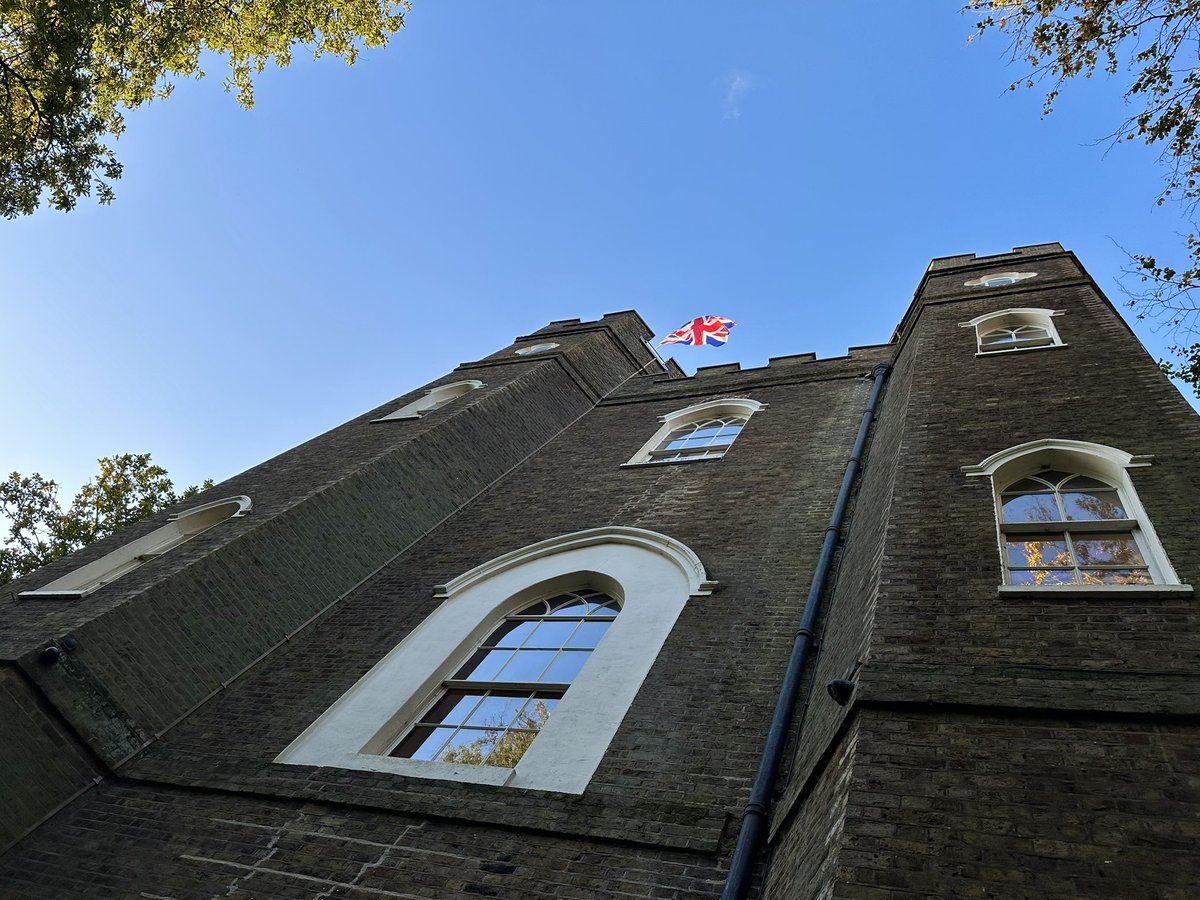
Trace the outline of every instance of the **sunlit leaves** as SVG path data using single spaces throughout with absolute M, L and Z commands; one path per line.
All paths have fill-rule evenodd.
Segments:
M 123 111 L 168 95 L 176 77 L 202 77 L 201 53 L 217 53 L 228 64 L 226 86 L 246 108 L 253 104 L 254 77 L 270 64 L 288 66 L 296 52 L 340 57 L 351 65 L 363 49 L 382 46 L 402 27 L 407 0 L 135 0 L 0 0 L 0 213 L 9 218 L 33 212 L 44 199 L 53 207 L 69 211 L 81 196 L 95 195 L 102 204 L 113 200 L 112 183 L 122 172 L 109 142 L 124 130 Z
M 0 584 L 4 584 L 87 544 L 212 486 L 211 481 L 176 494 L 165 469 L 152 463 L 150 454 L 123 454 L 99 459 L 99 473 L 81 487 L 65 511 L 58 498 L 58 485 L 38 474 L 23 476 L 14 471 L 0 486 L 0 524 L 5 530 L 0 536 Z
M 1049 114 L 1065 83 L 1076 76 L 1091 77 L 1097 70 L 1117 77 L 1125 73 L 1124 97 L 1134 112 L 1109 133 L 1112 140 L 1139 140 L 1162 147 L 1161 159 L 1166 169 L 1163 189 L 1156 202 L 1179 200 L 1190 214 L 1200 197 L 1200 73 L 1195 56 L 1200 37 L 1200 4 L 1194 0 L 970 0 L 963 11 L 977 16 L 976 37 L 993 30 L 1005 33 L 1012 42 L 1013 59 L 1029 66 L 1032 76 L 1020 79 L 1029 87 L 1042 78 L 1049 82 L 1043 110 Z M 1200 305 L 1192 295 L 1200 281 L 1200 240 L 1194 230 L 1185 236 L 1188 260 L 1184 266 L 1159 266 L 1154 257 L 1132 254 L 1130 271 L 1144 287 L 1128 291 L 1139 317 L 1154 319 L 1170 333 L 1192 335 L 1200 331 Z M 1200 396 L 1200 379 L 1186 359 L 1182 365 L 1168 364 L 1164 369 L 1190 383 Z

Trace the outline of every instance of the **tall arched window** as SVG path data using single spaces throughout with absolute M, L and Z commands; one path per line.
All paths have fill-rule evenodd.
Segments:
M 640 689 L 673 625 L 689 599 L 709 594 L 715 586 L 692 550 L 669 537 L 639 528 L 607 526 L 541 541 L 486 562 L 437 589 L 444 602 L 276 757 L 280 763 L 360 769 L 413 776 L 582 794 Z
M 1100 445 L 1068 440 L 1042 440 L 1001 451 L 976 466 L 963 467 L 968 475 L 991 475 L 994 487 L 1004 583 L 1009 586 L 1051 589 L 1062 586 L 1097 587 L 1124 587 L 1178 584 L 1178 580 L 1136 495 L 1126 469 L 1150 464 L 1147 459 Z
M 767 405 L 744 398 L 727 398 L 699 403 L 661 417 L 662 426 L 625 465 L 637 465 L 672 462 L 718 459 L 724 456 L 752 415 Z
M 620 611 L 619 602 L 606 594 L 584 589 L 541 599 L 507 616 L 439 689 L 434 702 L 388 754 L 394 757 L 508 767 L 514 767 L 527 750 Z

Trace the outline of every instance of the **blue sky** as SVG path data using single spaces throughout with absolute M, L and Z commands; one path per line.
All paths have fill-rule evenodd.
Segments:
M 204 81 L 182 83 L 172 98 L 132 113 L 116 149 L 126 168 L 115 203 L 0 223 L 10 387 L 4 397 L 0 471 L 39 471 L 71 490 L 92 474 L 97 456 L 148 450 L 181 484 L 229 476 L 554 320 L 635 307 L 661 335 L 700 313 L 728 315 L 741 323 L 725 348 L 673 351 L 686 368 L 736 360 L 749 367 L 788 353 L 843 354 L 848 346 L 888 341 L 931 257 L 1057 240 L 1076 252 L 1116 303 L 1123 246 L 1169 255 L 1183 226 L 1177 209 L 1153 207 L 1161 176 L 1152 150 L 1131 143 L 1107 152 L 1102 139 L 1124 114 L 1117 85 L 1102 78 L 1070 86 L 1052 117 L 1041 119 L 1039 92 L 1004 90 L 1016 75 L 1001 39 L 967 44 L 972 25 L 954 3 L 890 4 L 531 3 L 496 6 L 416 0 L 407 26 L 384 51 L 367 52 L 353 68 L 328 60 L 263 74 L 250 113 L 222 91 L 218 65 Z M 1163 339 L 1141 325 L 1138 333 L 1157 356 Z

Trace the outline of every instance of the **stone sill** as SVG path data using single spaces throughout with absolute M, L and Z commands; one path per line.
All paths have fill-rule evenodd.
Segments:
M 724 456 L 717 457 L 702 457 L 672 460 L 665 460 L 658 462 L 633 462 L 621 464 L 620 468 L 654 468 L 667 466 L 693 464 L 699 463 L 720 461 Z
M 1034 599 L 1068 598 L 1077 599 L 1095 599 L 1100 600 L 1138 597 L 1148 599 L 1165 599 L 1193 595 L 1193 587 L 1189 584 L 1140 584 L 1136 585 L 1059 585 L 1047 586 L 1001 585 L 997 588 L 999 597 L 1014 597 Z
M 1054 344 L 1031 347 L 1015 347 L 1002 350 L 984 351 L 979 351 L 975 353 L 976 358 L 1002 356 L 1015 353 L 1061 349 L 1069 346 L 1069 344 L 1063 343 L 1062 344 Z

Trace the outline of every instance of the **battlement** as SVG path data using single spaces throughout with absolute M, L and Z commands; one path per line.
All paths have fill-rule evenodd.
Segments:
M 553 321 L 529 334 L 518 337 L 516 341 L 545 337 L 550 335 L 592 330 L 603 327 L 620 329 L 628 327 L 628 323 L 632 323 L 636 330 L 643 332 L 643 337 L 647 339 L 653 336 L 653 332 L 638 312 L 632 309 L 608 312 L 595 320 L 583 320 L 579 318 L 571 318 Z
M 960 254 L 932 259 L 926 272 L 932 272 L 971 266 L 1000 264 L 1041 257 L 1052 254 L 1061 254 L 1067 252 L 1059 242 L 1050 242 L 1041 244 L 1028 245 L 1014 248 L 1007 253 L 978 256 L 974 253 Z

